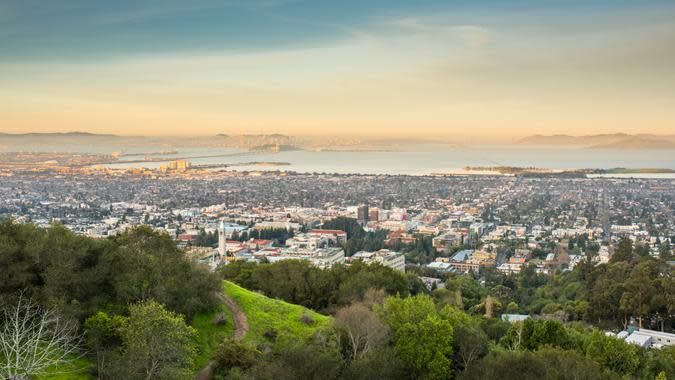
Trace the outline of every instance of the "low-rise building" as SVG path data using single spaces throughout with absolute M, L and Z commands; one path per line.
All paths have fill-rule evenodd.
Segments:
M 396 252 L 385 249 L 383 249 L 374 252 L 360 251 L 354 254 L 350 259 L 353 260 L 359 260 L 369 264 L 376 263 L 386 266 L 399 271 L 405 272 L 405 257 L 403 253 Z
M 345 231 L 339 230 L 315 229 L 308 231 L 307 234 L 308 236 L 321 237 L 325 238 L 330 241 L 335 245 L 341 245 L 347 242 L 347 235 Z

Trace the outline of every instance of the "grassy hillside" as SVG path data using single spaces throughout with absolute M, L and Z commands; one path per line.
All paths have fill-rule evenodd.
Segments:
M 220 342 L 226 337 L 231 336 L 234 328 L 232 314 L 228 308 L 221 304 L 217 309 L 210 312 L 198 314 L 192 321 L 191 326 L 197 330 L 197 334 L 198 356 L 195 361 L 195 368 L 202 368 L 208 361 Z M 218 325 L 212 323 L 219 313 L 223 313 L 226 317 L 226 323 Z
M 225 293 L 234 299 L 246 314 L 249 326 L 249 331 L 244 340 L 254 344 L 271 343 L 270 339 L 266 338 L 264 334 L 275 331 L 277 335 L 276 341 L 283 341 L 291 337 L 303 339 L 311 337 L 317 329 L 327 328 L 331 323 L 331 318 L 317 313 L 301 306 L 269 298 L 261 294 L 248 290 L 228 281 L 224 281 L 223 288 Z M 304 314 L 315 323 L 307 323 L 301 320 Z
M 244 340 L 252 344 L 271 344 L 272 340 L 264 336 L 275 330 L 277 335 L 276 342 L 282 342 L 290 338 L 306 339 L 311 337 L 317 329 L 327 328 L 331 323 L 331 318 L 317 313 L 301 306 L 269 298 L 261 294 L 248 290 L 228 281 L 223 282 L 223 292 L 234 299 L 246 315 L 249 326 L 249 331 Z M 191 325 L 197 332 L 198 356 L 195 361 L 195 371 L 199 370 L 208 362 L 219 343 L 225 338 L 233 335 L 234 326 L 232 313 L 226 306 L 221 304 L 213 311 L 198 314 L 193 320 Z M 93 365 L 91 361 L 85 358 L 80 358 L 66 368 L 59 368 L 63 373 L 47 376 L 38 376 L 39 380 L 91 379 L 90 370 Z M 216 316 L 223 312 L 226 318 L 226 323 L 217 325 L 213 323 Z M 301 321 L 303 315 L 307 316 L 306 321 L 315 321 L 311 323 Z

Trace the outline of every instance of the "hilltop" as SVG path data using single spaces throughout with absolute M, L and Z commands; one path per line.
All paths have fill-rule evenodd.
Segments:
M 292 339 L 309 339 L 317 330 L 330 327 L 331 318 L 313 311 L 301 306 L 270 298 L 256 292 L 248 290 L 228 281 L 223 281 L 223 292 L 232 298 L 241 308 L 247 317 L 249 330 L 243 341 L 255 344 L 267 344 Z
M 576 136 L 559 134 L 555 135 L 535 135 L 526 137 L 519 140 L 518 143 L 523 144 L 570 146 L 585 147 L 591 149 L 675 149 L 675 135 L 634 134 L 617 133 L 613 134 L 601 134 Z

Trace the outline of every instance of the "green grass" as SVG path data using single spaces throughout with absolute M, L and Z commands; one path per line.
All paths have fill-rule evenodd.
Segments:
M 288 339 L 308 339 L 319 329 L 328 328 L 331 324 L 331 318 L 320 314 L 298 305 L 291 304 L 286 302 L 269 298 L 259 293 L 248 290 L 228 281 L 224 281 L 223 286 L 224 293 L 232 297 L 240 306 L 246 315 L 249 326 L 249 331 L 243 341 L 255 344 L 272 343 L 263 336 L 268 331 L 274 329 L 277 333 L 277 342 L 282 342 Z M 316 322 L 310 325 L 300 321 L 304 312 Z
M 228 308 L 221 304 L 213 311 L 197 314 L 190 325 L 197 330 L 197 335 L 198 355 L 195 361 L 195 368 L 200 369 L 208 362 L 218 345 L 224 338 L 232 335 L 234 329 L 232 314 Z M 217 314 L 223 312 L 227 318 L 227 322 L 223 325 L 214 325 L 213 321 Z
M 40 375 L 33 377 L 37 380 L 92 380 L 95 378 L 90 375 L 90 369 L 95 365 L 92 361 L 85 357 L 81 358 L 77 358 L 71 363 L 54 368 L 47 371 L 56 373 L 49 375 Z

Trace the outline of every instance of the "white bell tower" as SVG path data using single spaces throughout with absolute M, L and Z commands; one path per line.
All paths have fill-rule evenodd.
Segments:
M 222 220 L 219 225 L 218 232 L 218 252 L 222 259 L 226 256 L 226 249 L 225 228 L 225 224 Z

